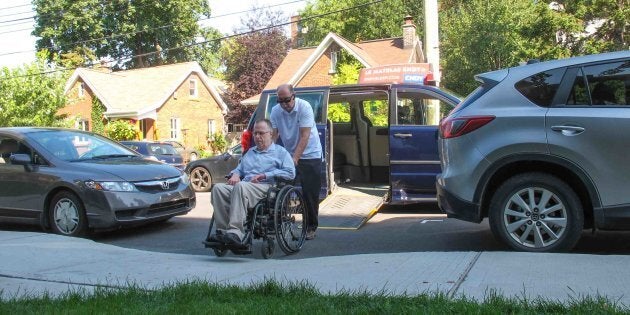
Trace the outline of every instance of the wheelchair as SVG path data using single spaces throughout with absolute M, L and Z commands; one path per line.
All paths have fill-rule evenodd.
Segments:
M 306 234 L 306 206 L 300 189 L 292 185 L 292 181 L 280 180 L 269 188 L 265 197 L 258 201 L 254 207 L 247 209 L 246 219 L 244 224 L 245 234 L 242 241 L 243 245 L 231 245 L 210 241 L 210 236 L 213 232 L 214 214 L 211 220 L 206 239 L 202 242 L 206 248 L 211 248 L 217 257 L 224 257 L 229 250 L 236 255 L 246 255 L 252 253 L 252 244 L 254 239 L 262 239 L 261 254 L 266 259 L 271 258 L 274 254 L 276 242 L 286 255 L 290 255 L 299 252 L 305 242 Z

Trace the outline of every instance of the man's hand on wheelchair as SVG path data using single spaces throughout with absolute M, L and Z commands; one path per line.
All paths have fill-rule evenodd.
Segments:
M 239 174 L 235 174 L 231 174 L 233 175 L 227 179 L 229 180 L 226 182 L 230 185 L 234 185 L 239 182 L 241 181 Z
M 250 182 L 253 183 L 260 183 L 266 179 L 266 178 L 265 174 L 257 174 L 252 177 Z

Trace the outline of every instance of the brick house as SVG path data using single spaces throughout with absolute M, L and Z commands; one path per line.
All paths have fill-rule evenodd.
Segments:
M 332 79 L 336 72 L 337 59 L 341 50 L 345 51 L 358 61 L 365 68 L 369 68 L 397 64 L 426 63 L 426 59 L 422 47 L 422 43 L 417 35 L 415 26 L 412 19 L 409 15 L 404 20 L 402 27 L 403 33 L 402 37 L 363 41 L 356 43 L 351 42 L 341 36 L 331 32 L 327 35 L 317 47 L 297 48 L 291 49 L 283 61 L 265 86 L 264 90 L 276 88 L 280 84 L 289 83 L 296 87 L 319 86 L 332 85 Z M 243 101 L 242 104 L 249 105 L 257 105 L 260 95 L 256 95 Z M 296 28 L 292 30 L 292 42 L 297 43 L 299 33 Z M 294 16 L 291 21 L 296 21 Z
M 80 129 L 91 130 L 93 125 L 92 119 L 93 103 L 96 98 L 104 107 L 103 117 L 106 121 L 120 119 L 125 119 L 137 124 L 139 139 L 154 140 L 177 140 L 188 146 L 205 145 L 209 134 L 224 131 L 224 117 L 228 110 L 227 106 L 221 97 L 220 88 L 223 83 L 206 75 L 196 61 L 131 70 L 111 72 L 108 68 L 91 69 L 77 68 L 65 85 L 65 93 L 69 100 L 68 104 L 60 110 L 58 114 L 66 114 L 77 119 Z

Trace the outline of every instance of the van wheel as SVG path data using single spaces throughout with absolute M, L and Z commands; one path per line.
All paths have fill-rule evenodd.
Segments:
M 581 235 L 584 222 L 584 218 L 582 206 L 577 195 L 565 182 L 554 176 L 543 173 L 524 173 L 510 178 L 501 185 L 495 193 L 491 200 L 489 212 L 489 221 L 492 232 L 499 239 L 518 251 L 544 252 L 555 252 L 568 251 L 574 247 Z
M 78 237 L 87 235 L 88 229 L 88 223 L 84 208 L 79 198 L 71 192 L 65 191 L 61 191 L 52 198 L 49 209 L 49 217 L 52 229 L 54 233 L 69 236 Z

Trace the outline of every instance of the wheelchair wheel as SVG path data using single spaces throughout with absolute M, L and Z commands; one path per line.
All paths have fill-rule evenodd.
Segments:
M 222 257 L 226 255 L 228 251 L 228 249 L 222 248 L 224 249 L 213 248 L 213 249 L 215 256 L 220 257 Z
M 265 259 L 268 259 L 272 257 L 274 253 L 275 247 L 274 241 L 270 238 L 266 238 L 263 242 L 261 249 L 262 255 Z
M 276 230 L 276 236 L 278 244 L 282 251 L 288 255 L 299 251 L 304 244 L 306 233 L 306 206 L 300 190 L 292 186 L 284 186 L 278 194 L 274 209 L 274 222 Z

